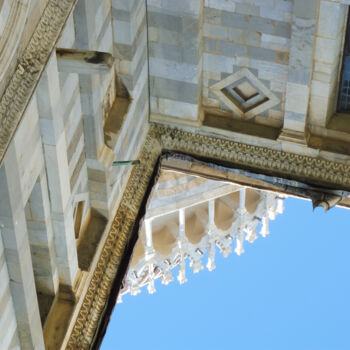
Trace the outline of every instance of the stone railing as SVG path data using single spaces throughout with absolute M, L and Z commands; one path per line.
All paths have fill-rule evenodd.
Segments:
M 207 200 L 208 210 L 207 222 L 205 226 L 205 234 L 196 245 L 191 243 L 186 234 L 185 220 L 187 208 L 178 209 L 178 233 L 175 244 L 170 253 L 165 256 L 154 249 L 152 235 L 152 217 L 144 220 L 145 239 L 141 240 L 144 250 L 144 254 L 135 264 L 130 266 L 122 285 L 117 301 L 121 303 L 123 294 L 136 295 L 141 292 L 141 287 L 147 285 L 148 292 L 152 295 L 155 291 L 154 280 L 160 278 L 162 283 L 166 285 L 174 279 L 171 271 L 174 267 L 179 266 L 179 270 L 177 278 L 180 284 L 186 283 L 186 259 L 189 259 L 193 272 L 197 273 L 203 269 L 202 259 L 206 253 L 208 254 L 206 266 L 210 272 L 215 268 L 215 260 L 216 246 L 226 258 L 232 251 L 231 244 L 235 240 L 235 247 L 234 252 L 239 255 L 244 252 L 244 241 L 253 242 L 258 238 L 257 232 L 260 227 L 260 235 L 264 237 L 269 234 L 269 220 L 274 220 L 277 214 L 281 214 L 284 209 L 283 201 L 284 197 L 275 193 L 258 191 L 261 199 L 253 212 L 248 212 L 245 206 L 246 196 L 246 188 L 242 187 L 239 191 L 239 208 L 233 209 L 235 218 L 230 227 L 225 230 L 218 228 L 215 222 L 215 199 Z

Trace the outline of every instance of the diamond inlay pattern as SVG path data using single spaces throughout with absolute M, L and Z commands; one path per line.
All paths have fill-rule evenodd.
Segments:
M 261 82 L 247 69 L 245 68 L 233 74 L 211 87 L 212 92 L 224 103 L 233 110 L 233 112 L 246 119 L 249 119 L 280 103 L 279 99 Z

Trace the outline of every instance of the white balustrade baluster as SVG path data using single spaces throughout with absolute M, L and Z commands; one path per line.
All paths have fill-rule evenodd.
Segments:
M 246 211 L 245 205 L 246 197 L 246 188 L 242 188 L 239 193 L 239 213 L 240 215 L 244 215 Z
M 153 245 L 152 221 L 152 219 L 146 219 L 145 222 L 146 247 L 145 252 L 145 259 L 148 265 L 148 284 L 147 289 L 149 293 L 150 294 L 154 294 L 156 290 L 154 284 L 154 270 L 155 266 L 154 262 L 155 252 Z
M 268 213 L 269 208 L 268 207 L 269 193 L 265 193 L 264 195 L 263 204 L 262 218 L 261 219 L 262 224 L 261 228 L 260 233 L 263 237 L 265 237 L 270 233 L 268 225 L 269 225 L 269 211 Z
M 194 273 L 198 273 L 201 269 L 202 271 L 203 267 L 200 257 L 195 257 L 191 259 L 190 267 L 191 265 L 193 272 Z
M 268 225 L 269 221 L 267 216 L 264 216 L 262 219 L 262 225 L 260 233 L 263 237 L 266 237 L 270 232 L 269 233 L 269 229 Z
M 173 281 L 173 277 L 171 272 L 169 268 L 166 270 L 165 270 L 161 278 L 162 280 L 162 284 L 167 285 L 171 282 Z
M 275 220 L 276 216 L 275 208 L 269 208 L 268 211 L 268 218 L 271 220 Z
M 236 246 L 235 250 L 234 250 L 237 255 L 241 255 L 244 251 L 243 245 L 244 239 L 244 226 L 246 225 L 245 220 L 245 216 L 247 212 L 245 205 L 246 199 L 246 189 L 244 188 L 240 190 L 239 195 L 239 207 L 237 211 L 239 215 L 239 226 L 238 231 L 236 237 Z
M 185 234 L 185 209 L 183 208 L 179 210 L 179 231 L 178 246 L 180 250 L 180 256 L 179 273 L 177 278 L 180 284 L 187 282 L 186 273 L 185 248 L 186 239 Z
M 207 269 L 210 271 L 214 270 L 216 266 L 215 265 L 215 255 L 216 249 L 215 238 L 216 228 L 214 219 L 215 213 L 215 199 L 214 201 L 213 199 L 208 201 L 208 237 L 209 237 L 208 241 L 209 245 L 208 252 L 208 256 Z
M 154 284 L 154 280 L 153 275 L 152 277 L 149 281 L 148 284 L 147 289 L 149 293 L 150 294 L 154 294 L 156 291 Z
M 277 199 L 277 204 L 276 211 L 278 214 L 282 214 L 284 210 L 284 198 L 282 196 L 278 196 Z
M 218 245 L 222 254 L 224 258 L 227 258 L 230 253 L 232 253 L 232 250 L 231 245 L 232 239 L 231 235 L 227 235 L 224 237 L 220 238 L 219 242 L 218 240 Z
M 276 199 L 275 194 L 271 193 L 268 193 L 267 210 L 268 214 L 268 218 L 271 220 L 275 220 L 276 216 Z
M 246 240 L 251 243 L 253 243 L 258 237 L 256 233 L 256 229 L 254 227 L 254 229 L 250 227 L 249 226 L 246 230 Z
M 152 219 L 146 219 L 145 222 L 145 231 L 146 239 L 145 256 L 146 260 L 151 260 L 154 256 L 155 251 L 154 250 L 153 244 L 152 223 Z
M 244 233 L 242 229 L 240 227 L 237 233 L 236 242 L 235 254 L 240 255 L 244 252 L 243 244 L 244 238 Z
M 186 263 L 183 255 L 181 253 L 181 260 L 179 266 L 179 273 L 177 278 L 180 284 L 185 284 L 183 283 L 187 282 L 186 273 Z
M 209 271 L 211 271 L 215 269 L 216 268 L 215 261 L 215 255 L 216 249 L 215 244 L 212 243 L 209 248 L 208 251 L 208 261 L 206 266 Z

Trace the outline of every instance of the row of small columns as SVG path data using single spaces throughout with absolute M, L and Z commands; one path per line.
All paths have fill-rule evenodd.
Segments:
M 153 246 L 152 231 L 152 222 L 153 218 L 149 218 L 145 220 L 145 260 L 148 266 L 148 291 L 151 295 L 156 291 L 154 285 L 155 256 L 156 252 Z M 235 254 L 241 255 L 244 251 L 243 244 L 245 238 L 252 243 L 257 237 L 255 232 L 247 230 L 246 238 L 244 232 L 243 224 L 244 216 L 247 212 L 245 205 L 246 197 L 246 189 L 244 188 L 239 191 L 239 208 L 236 210 L 239 215 L 239 228 L 237 232 Z M 182 208 L 178 210 L 179 218 L 179 234 L 177 244 L 180 252 L 179 273 L 177 278 L 180 284 L 187 282 L 186 273 L 186 246 L 188 243 L 185 232 L 185 212 L 186 208 Z M 214 219 L 215 215 L 215 199 L 210 199 L 208 202 L 208 241 L 209 245 L 208 252 L 208 260 L 206 266 L 210 272 L 215 269 L 216 233 L 217 230 Z M 268 207 L 267 196 L 264 200 L 266 206 L 262 220 L 262 224 L 260 234 L 264 237 L 269 234 L 268 224 L 269 218 L 274 220 L 275 213 L 269 212 Z M 283 213 L 283 197 L 277 197 L 277 202 L 276 213 Z M 200 261 L 191 261 L 194 273 L 199 272 L 202 268 Z M 170 270 L 166 272 L 167 276 L 161 280 L 163 284 L 167 284 L 173 280 Z M 139 288 L 130 291 L 134 296 L 140 292 Z M 222 253 L 226 257 L 230 251 L 231 247 Z

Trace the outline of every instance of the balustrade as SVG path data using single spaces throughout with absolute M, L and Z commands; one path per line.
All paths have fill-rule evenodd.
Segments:
M 174 280 L 172 270 L 178 265 L 178 280 L 181 285 L 187 281 L 186 272 L 186 261 L 189 260 L 189 265 L 194 273 L 198 273 L 203 267 L 202 260 L 206 252 L 208 256 L 206 266 L 209 271 L 215 270 L 215 256 L 217 248 L 225 258 L 232 252 L 231 244 L 235 240 L 235 247 L 234 252 L 240 256 L 244 251 L 244 241 L 252 243 L 258 238 L 257 230 L 260 225 L 260 235 L 265 238 L 269 233 L 269 220 L 274 220 L 277 215 L 283 213 L 283 204 L 284 196 L 269 192 L 254 190 L 260 197 L 259 201 L 254 210 L 247 210 L 247 190 L 244 186 L 238 189 L 239 195 L 237 206 L 232 208 L 232 223 L 228 229 L 220 229 L 215 222 L 215 202 L 223 197 L 212 198 L 207 201 L 208 214 L 198 207 L 198 215 L 202 221 L 206 219 L 205 230 L 206 234 L 196 243 L 192 243 L 188 238 L 190 228 L 186 226 L 186 213 L 190 208 L 196 210 L 196 205 L 181 208 L 177 210 L 178 218 L 178 230 L 175 243 L 169 254 L 162 254 L 155 249 L 153 245 L 152 219 L 148 215 L 144 222 L 144 238 L 142 242 L 145 253 L 137 262 L 130 267 L 124 279 L 117 302 L 122 302 L 122 295 L 129 293 L 134 296 L 141 292 L 141 287 L 147 285 L 148 292 L 152 294 L 156 291 L 154 282 L 157 277 L 161 279 L 162 284 L 166 285 Z M 234 206 L 234 200 L 227 198 L 225 202 Z

